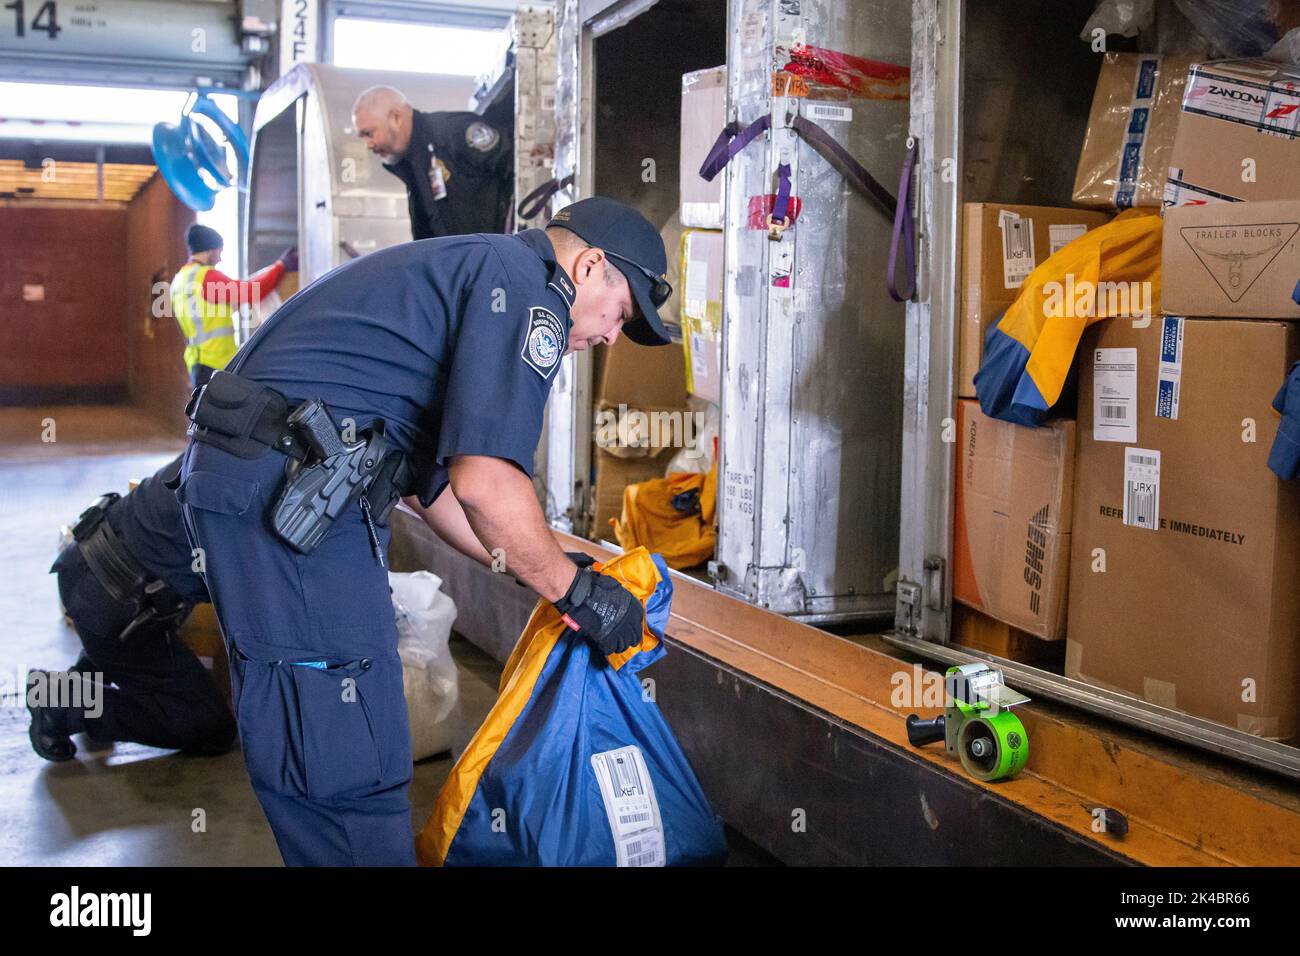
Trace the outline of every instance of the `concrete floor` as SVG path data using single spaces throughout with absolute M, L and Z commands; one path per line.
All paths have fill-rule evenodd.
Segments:
M 128 743 L 94 751 L 84 736 L 76 737 L 78 758 L 62 765 L 45 762 L 30 749 L 22 688 L 29 668 L 65 668 L 76 658 L 80 643 L 61 615 L 54 577 L 46 573 L 57 552 L 60 525 L 69 524 L 90 501 L 107 490 L 126 490 L 128 480 L 150 474 L 183 448 L 183 439 L 160 433 L 158 426 L 134 409 L 114 407 L 60 407 L 56 408 L 0 408 L 0 617 L 6 628 L 0 647 L 0 861 L 7 866 L 199 865 L 279 865 L 280 857 L 237 750 L 218 758 L 191 757 Z M 460 667 L 460 711 L 454 751 L 462 749 L 495 701 L 499 664 L 467 642 L 454 638 L 451 649 Z M 411 788 L 413 831 L 421 828 L 454 761 L 446 755 L 417 763 Z M 194 810 L 205 811 L 206 832 L 193 833 Z

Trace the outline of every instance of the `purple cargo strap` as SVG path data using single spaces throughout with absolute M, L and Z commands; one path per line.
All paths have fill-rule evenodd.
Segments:
M 772 223 L 782 223 L 788 218 L 790 204 L 791 182 L 790 175 L 791 169 L 789 164 L 783 163 L 778 166 L 777 172 L 778 178 L 778 190 L 775 196 L 771 217 Z
M 770 126 L 770 115 L 765 115 L 742 129 L 737 121 L 728 123 L 719 134 L 699 170 L 700 177 L 710 182 L 740 150 Z
M 912 175 L 918 149 L 915 139 L 909 136 L 909 144 L 902 166 L 887 271 L 887 282 L 889 294 L 894 301 L 903 302 L 911 299 L 916 292 L 916 274 L 914 224 L 911 213 L 910 195 Z M 897 262 L 900 243 L 904 252 L 906 291 L 900 291 L 897 279 Z
M 553 179 L 549 180 L 526 195 L 519 203 L 516 211 L 519 218 L 525 220 L 533 218 L 545 207 L 555 193 L 573 184 L 575 175 L 571 174 L 559 180 Z
M 887 218 L 894 218 L 896 203 L 894 197 L 849 153 L 819 125 L 801 116 L 795 116 L 789 124 L 800 136 L 867 198 L 873 202 Z
M 894 198 L 861 164 L 817 124 L 801 116 L 794 116 L 789 126 L 835 168 L 856 188 L 869 199 L 889 218 L 894 218 L 896 205 Z M 721 132 L 702 164 L 699 173 L 707 181 L 711 181 L 739 151 L 760 134 L 770 128 L 771 115 L 765 115 L 742 128 L 738 122 L 729 123 Z M 774 219 L 783 219 L 774 211 Z

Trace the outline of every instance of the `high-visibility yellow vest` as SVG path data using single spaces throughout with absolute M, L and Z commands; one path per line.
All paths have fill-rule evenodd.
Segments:
M 224 368 L 236 352 L 232 303 L 228 301 L 213 303 L 204 300 L 203 287 L 205 277 L 213 267 L 196 262 L 188 262 L 172 280 L 170 290 L 173 313 L 187 342 L 183 357 L 188 371 L 197 363 L 219 370 Z

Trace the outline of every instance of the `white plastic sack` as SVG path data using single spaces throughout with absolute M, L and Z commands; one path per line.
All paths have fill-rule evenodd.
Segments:
M 449 640 L 456 613 L 454 601 L 440 590 L 441 578 L 427 570 L 411 573 L 389 573 L 390 583 L 399 636 L 398 651 L 403 667 L 404 690 L 407 703 L 414 761 L 449 750 L 451 746 L 459 696 L 458 670 L 449 650 Z
M 713 464 L 714 454 L 714 440 L 720 432 L 720 414 L 718 406 L 692 395 L 689 400 L 692 429 L 684 436 L 688 442 L 669 461 L 665 474 L 680 472 L 697 473 L 707 473 Z

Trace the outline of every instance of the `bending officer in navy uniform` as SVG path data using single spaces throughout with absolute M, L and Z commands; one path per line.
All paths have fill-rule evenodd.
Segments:
M 640 640 L 643 610 L 626 588 L 565 556 L 546 524 L 530 478 L 547 395 L 564 354 L 615 341 L 621 330 L 641 345 L 668 343 L 657 309 L 669 296 L 664 248 L 656 229 L 635 210 L 614 200 L 594 196 L 563 209 L 544 230 L 438 238 L 387 248 L 346 264 L 296 295 L 259 328 L 226 372 L 219 372 L 191 401 L 192 435 L 177 489 L 193 544 L 202 550 L 208 585 L 231 657 L 233 695 L 246 766 L 287 865 L 402 865 L 415 863 L 408 789 L 412 764 L 396 632 L 384 560 L 389 538 L 386 509 L 399 494 L 449 543 L 487 565 L 491 551 L 502 548 L 509 572 L 558 607 L 574 634 L 613 654 Z M 347 448 L 364 448 L 365 467 L 382 470 L 397 460 L 391 491 L 379 479 L 337 516 L 306 554 L 296 525 L 279 519 L 301 476 L 339 460 L 304 451 L 301 421 L 322 400 Z

